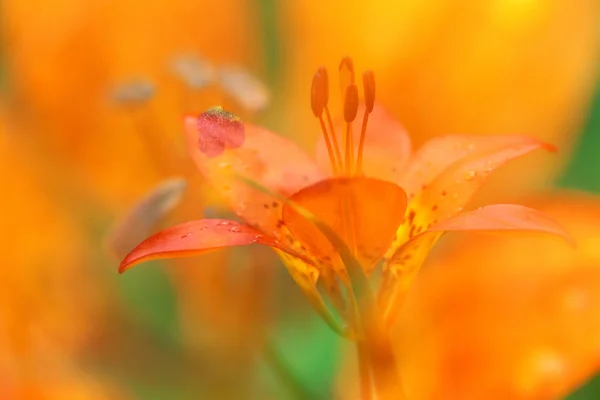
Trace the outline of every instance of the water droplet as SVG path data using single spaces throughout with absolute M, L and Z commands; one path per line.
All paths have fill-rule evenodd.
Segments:
M 208 226 L 202 226 L 197 229 L 200 230 L 200 231 L 208 229 Z
M 182 234 L 181 239 L 183 239 L 189 237 L 193 236 L 192 235 L 191 233 L 187 233 L 183 235 Z
M 473 171 L 470 171 L 466 174 L 465 179 L 467 181 L 469 181 L 476 177 L 477 173 L 478 172 L 471 170 Z
M 233 232 L 236 233 L 241 232 L 241 230 L 239 226 L 235 226 L 228 229 L 229 232 Z

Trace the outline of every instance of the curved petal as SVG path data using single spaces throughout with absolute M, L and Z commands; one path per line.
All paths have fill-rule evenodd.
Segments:
M 248 124 L 244 124 L 234 115 L 220 109 L 211 109 L 197 117 L 191 116 L 185 117 L 185 129 L 189 152 L 200 171 L 237 214 L 251 225 L 272 236 L 281 237 L 279 224 L 281 211 L 279 202 L 274 196 L 258 191 L 244 183 L 243 178 L 255 182 L 272 192 L 287 197 L 301 188 L 322 179 L 322 175 L 311 159 L 292 142 L 265 129 Z
M 321 181 L 294 194 L 290 199 L 290 203 L 283 204 L 283 220 L 290 231 L 309 251 L 326 264 L 330 264 L 337 256 L 337 252 L 333 245 L 314 224 L 295 210 L 293 205 L 297 205 L 310 212 L 321 221 L 327 225 L 347 243 L 365 269 L 369 271 L 388 249 L 400 224 L 404 217 L 406 206 L 406 194 L 402 189 L 393 183 L 365 177 L 354 177 L 350 178 L 338 178 Z
M 411 374 L 411 381 L 427 391 L 413 391 L 414 397 L 488 399 L 562 399 L 598 372 L 600 357 L 598 350 L 600 333 L 600 197 L 576 192 L 554 192 L 523 200 L 526 204 L 542 210 L 561 222 L 578 243 L 577 248 L 558 246 L 553 238 L 541 235 L 525 240 L 516 240 L 507 235 L 497 236 L 466 234 L 462 240 L 444 248 L 421 273 L 403 308 L 394 338 L 404 362 L 403 372 Z
M 519 205 L 507 204 L 497 204 L 479 208 L 472 211 L 461 213 L 453 217 L 436 224 L 429 228 L 429 231 L 469 231 L 473 230 L 486 231 L 526 231 L 546 233 L 552 234 L 560 237 L 574 245 L 574 239 L 565 230 L 560 224 L 546 214 L 537 210 L 527 207 Z
M 390 115 L 381 105 L 375 104 L 373 111 L 369 116 L 364 146 L 363 161 L 363 171 L 365 176 L 392 182 L 397 182 L 398 178 L 407 165 L 412 152 L 411 141 L 409 136 L 399 122 Z M 317 163 L 322 170 L 331 173 L 331 167 L 324 139 L 321 134 L 317 142 L 316 153 Z M 355 148 L 356 155 L 360 137 L 364 108 L 364 103 L 360 105 L 356 120 L 352 123 Z M 338 122 L 335 127 L 337 142 L 342 145 L 343 141 L 344 123 Z
M 404 242 L 414 235 L 425 230 L 430 226 L 461 211 L 487 179 L 490 173 L 510 160 L 541 148 L 552 150 L 552 147 L 534 138 L 519 136 L 478 137 L 474 136 L 447 136 L 434 139 L 426 143 L 415 155 L 401 179 L 399 183 L 406 191 L 409 197 L 408 222 L 399 233 L 400 242 Z
M 138 203 L 131 210 L 127 215 L 117 222 L 108 236 L 107 241 L 108 247 L 117 257 L 122 258 L 151 233 L 164 218 L 171 211 L 179 204 L 182 196 L 187 186 L 186 180 L 179 178 L 175 178 L 164 181 L 157 186 Z
M 516 205 L 500 204 L 483 207 L 472 211 L 459 214 L 442 222 L 415 236 L 396 250 L 387 262 L 378 301 L 381 308 L 384 312 L 387 324 L 392 324 L 400 308 L 407 291 L 432 247 L 444 232 L 453 231 L 520 232 L 532 232 L 552 234 L 566 240 L 572 244 L 574 241 L 561 225 L 544 213 L 524 206 Z
M 164 230 L 152 236 L 141 243 L 126 256 L 119 266 L 120 274 L 138 263 L 156 259 L 186 257 L 198 255 L 225 247 L 255 244 L 262 244 L 283 250 L 282 244 L 278 241 L 268 237 L 259 231 L 248 226 L 237 222 L 220 219 L 206 219 L 183 223 Z

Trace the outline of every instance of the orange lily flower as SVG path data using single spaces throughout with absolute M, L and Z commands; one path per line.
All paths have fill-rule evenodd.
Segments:
M 517 162 L 500 172 L 486 189 L 486 197 L 511 201 L 517 193 L 530 190 L 547 182 L 560 170 L 585 118 L 585 110 L 592 96 L 598 69 L 600 38 L 600 3 L 594 0 L 481 0 L 459 1 L 427 0 L 329 1 L 310 0 L 303 2 L 286 2 L 282 4 L 283 57 L 290 67 L 283 78 L 287 90 L 286 103 L 281 108 L 290 124 L 287 128 L 309 141 L 313 139 L 305 134 L 310 128 L 307 111 L 301 106 L 306 100 L 306 86 L 310 83 L 305 71 L 322 63 L 333 67 L 339 58 L 349 52 L 356 56 L 357 65 L 368 65 L 375 69 L 384 85 L 379 88 L 378 97 L 390 112 L 402 121 L 417 147 L 429 139 L 447 133 L 459 133 L 473 135 L 493 135 L 507 133 L 524 133 L 558 146 L 562 153 L 551 159 L 537 154 Z M 503 190 L 510 185 L 511 191 Z
M 382 257 L 387 260 L 388 280 L 394 280 L 394 275 L 412 275 L 424 256 L 443 231 L 468 230 L 538 230 L 564 235 L 560 227 L 533 210 L 514 205 L 497 205 L 460 213 L 465 205 L 494 169 L 512 159 L 537 149 L 551 147 L 535 139 L 518 136 L 503 136 L 488 138 L 461 136 L 442 137 L 431 141 L 411 156 L 410 140 L 401 126 L 374 102 L 374 85 L 371 73 L 365 73 L 366 104 L 360 108 L 365 113 L 361 129 L 356 118 L 359 108 L 357 86 L 350 77 L 345 93 L 345 157 L 338 157 L 341 132 L 332 123 L 326 128 L 328 87 L 326 72 L 321 69 L 315 76 L 313 88 L 313 108 L 322 125 L 329 158 L 318 157 L 315 163 L 293 143 L 262 128 L 242 123 L 238 117 L 219 108 L 210 109 L 198 117 L 186 116 L 185 123 L 189 151 L 201 172 L 245 223 L 215 219 L 188 222 L 166 230 L 144 241 L 122 261 L 121 272 L 140 262 L 152 259 L 191 256 L 224 247 L 260 243 L 276 248 L 299 283 L 314 297 L 313 284 L 320 273 L 329 268 L 340 272 L 340 266 L 334 258 L 335 249 L 290 203 L 303 207 L 331 227 L 349 246 L 368 274 Z M 346 222 L 338 199 L 347 199 L 353 203 Z M 343 59 L 340 75 L 354 74 L 350 59 Z M 265 194 L 243 180 L 254 182 L 268 190 Z M 354 224 L 352 239 L 348 234 L 344 223 Z
M 261 244 L 273 247 L 314 307 L 335 330 L 351 337 L 372 334 L 359 332 L 359 324 L 351 312 L 353 305 L 345 301 L 339 282 L 350 283 L 351 296 L 357 299 L 370 290 L 360 283 L 372 272 L 379 261 L 384 260 L 384 274 L 378 302 L 386 323 L 391 324 L 403 296 L 429 250 L 444 231 L 465 230 L 510 231 L 536 231 L 569 237 L 560 226 L 540 212 L 519 205 L 494 205 L 462 213 L 465 205 L 494 169 L 514 158 L 548 146 L 536 139 L 517 136 L 482 137 L 450 136 L 432 140 L 411 156 L 410 140 L 400 125 L 375 103 L 375 83 L 372 71 L 364 73 L 365 102 L 360 106 L 352 61 L 346 57 L 340 65 L 340 85 L 344 102 L 343 130 L 335 129 L 328 108 L 329 89 L 327 72 L 320 68 L 312 81 L 312 109 L 322 128 L 323 140 L 316 154 L 326 153 L 329 157 L 319 157 L 314 161 L 292 142 L 259 127 L 244 123 L 236 116 L 220 108 L 213 108 L 200 115 L 185 117 L 186 136 L 190 153 L 200 171 L 244 222 L 214 219 L 190 221 L 167 229 L 145 240 L 124 258 L 118 270 L 122 272 L 141 262 L 154 259 L 193 256 L 229 246 Z M 316 286 L 319 279 L 339 313 L 351 330 L 347 331 L 337 323 Z M 371 339 L 381 340 L 379 316 L 370 315 L 368 319 L 377 331 Z M 359 108 L 363 113 L 362 122 L 356 119 Z M 377 308 L 370 303 L 370 314 Z
M 538 400 L 563 398 L 600 369 L 600 312 L 600 246 L 600 199 L 590 195 L 566 192 L 536 197 L 525 202 L 542 210 L 565 225 L 578 243 L 577 249 L 556 245 L 555 241 L 542 237 L 519 239 L 468 235 L 455 245 L 443 251 L 424 269 L 409 297 L 396 330 L 392 336 L 397 348 L 409 398 L 420 399 L 472 399 L 499 398 L 511 400 Z

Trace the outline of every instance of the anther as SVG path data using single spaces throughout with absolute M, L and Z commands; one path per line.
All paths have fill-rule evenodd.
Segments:
M 264 110 L 268 105 L 270 101 L 270 92 L 264 84 L 247 70 L 238 66 L 225 66 L 220 68 L 218 72 L 220 85 L 226 95 L 230 97 L 245 110 L 252 112 L 252 113 Z
M 367 71 L 363 73 L 363 82 L 365 97 L 365 102 L 366 110 L 369 114 L 373 111 L 375 98 L 375 80 L 373 71 Z
M 365 140 L 369 114 L 373 111 L 375 98 L 375 81 L 373 71 L 366 71 L 363 75 L 363 83 L 365 95 L 365 110 L 363 118 L 360 138 L 358 147 L 357 166 L 357 173 L 358 175 L 362 174 L 363 155 L 364 143 Z
M 345 91 L 344 106 L 344 119 L 347 124 L 353 122 L 356 117 L 358 110 L 358 101 L 359 103 L 358 94 L 358 89 L 357 85 L 353 83 L 348 86 Z
M 354 170 L 354 149 L 353 140 L 352 123 L 356 117 L 358 109 L 358 88 L 356 84 L 352 83 L 345 89 L 344 108 L 344 119 L 346 123 L 345 142 L 345 169 L 347 175 L 352 175 Z
M 321 66 L 314 75 L 311 90 L 311 107 L 314 115 L 318 118 L 322 117 L 323 109 L 327 106 L 328 100 L 328 77 L 326 69 Z
M 319 120 L 322 132 L 323 133 L 333 173 L 336 177 L 338 175 L 339 171 L 338 163 L 341 162 L 341 156 L 336 158 L 336 151 L 338 154 L 337 143 L 333 129 L 332 128 L 329 134 L 322 116 L 324 109 L 327 110 L 328 96 L 329 92 L 327 71 L 324 67 L 320 67 L 314 75 L 311 90 L 311 106 L 313 113 Z

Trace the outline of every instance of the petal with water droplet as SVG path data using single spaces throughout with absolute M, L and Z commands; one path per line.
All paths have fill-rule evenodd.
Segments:
M 206 219 L 183 223 L 164 230 L 152 236 L 141 243 L 126 256 L 120 265 L 119 272 L 123 272 L 135 265 L 147 261 L 157 259 L 186 257 L 198 255 L 225 247 L 246 245 L 255 243 L 262 244 L 281 249 L 295 256 L 293 252 L 283 248 L 280 243 L 268 237 L 255 229 L 237 222 L 217 219 Z
M 190 154 L 203 175 L 236 213 L 248 223 L 269 235 L 281 238 L 281 204 L 276 195 L 289 196 L 302 188 L 320 180 L 322 176 L 315 164 L 296 144 L 265 129 L 244 123 L 244 141 L 237 146 L 219 146 L 223 151 L 207 154 L 199 146 L 199 141 L 215 129 L 219 129 L 218 125 L 208 126 L 208 120 L 204 119 L 206 123 L 199 126 L 197 117 L 188 116 L 185 120 L 186 135 Z M 251 181 L 268 189 L 269 193 L 257 190 L 243 180 Z
M 429 226 L 461 211 L 479 189 L 486 181 L 491 172 L 511 160 L 535 150 L 543 148 L 553 150 L 550 146 L 534 138 L 522 136 L 507 136 L 485 137 L 457 135 L 436 138 L 426 143 L 414 156 L 398 184 L 405 189 L 409 197 L 410 207 L 415 213 L 415 225 L 423 231 Z M 410 227 L 400 234 L 404 240 L 410 238 Z

